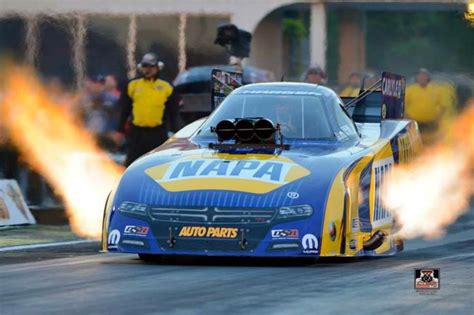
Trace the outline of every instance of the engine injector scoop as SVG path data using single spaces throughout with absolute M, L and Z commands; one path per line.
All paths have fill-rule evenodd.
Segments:
M 252 118 L 237 118 L 233 120 L 227 119 L 218 122 L 215 127 L 211 127 L 211 131 L 217 135 L 218 143 L 210 143 L 208 147 L 220 150 L 224 150 L 241 148 L 269 150 L 272 152 L 277 149 L 285 150 L 290 149 L 288 145 L 283 144 L 283 137 L 280 131 L 280 125 L 275 125 L 270 119 L 260 117 Z M 234 140 L 234 143 L 223 143 L 223 142 Z
M 212 130 L 216 133 L 219 142 L 222 142 L 230 140 L 235 140 L 235 143 L 256 144 L 262 144 L 275 143 L 275 133 L 277 129 L 271 120 L 264 118 L 241 118 L 233 120 L 226 119 L 219 122 Z

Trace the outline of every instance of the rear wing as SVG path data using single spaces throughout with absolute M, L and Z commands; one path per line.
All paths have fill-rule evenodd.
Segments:
M 404 110 L 405 88 L 406 84 L 405 77 L 393 73 L 383 72 L 381 79 L 376 82 L 366 89 L 364 89 L 364 82 L 357 97 L 342 97 L 345 108 L 355 122 L 366 123 L 366 122 L 379 123 L 383 120 L 388 119 L 402 119 L 404 116 Z

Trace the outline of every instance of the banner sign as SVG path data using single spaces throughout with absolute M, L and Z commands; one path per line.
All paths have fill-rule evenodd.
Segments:
M 27 206 L 21 192 L 16 180 L 0 180 L 0 226 L 10 225 L 25 224 L 37 224 L 33 216 Z
M 393 73 L 383 72 L 382 75 L 382 102 L 381 115 L 382 119 L 402 119 L 404 116 L 404 114 L 405 85 L 406 85 L 405 77 Z
M 242 79 L 243 77 L 241 73 L 233 72 L 226 71 L 217 69 L 213 69 L 211 76 L 211 87 L 212 107 L 212 111 L 219 106 L 225 98 L 227 96 L 235 89 L 242 86 Z

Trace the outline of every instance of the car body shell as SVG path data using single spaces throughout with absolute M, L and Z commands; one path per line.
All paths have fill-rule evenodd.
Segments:
M 393 236 L 396 227 L 393 217 L 383 204 L 381 186 L 391 168 L 397 164 L 409 162 L 416 154 L 421 144 L 416 122 L 409 120 L 384 120 L 380 123 L 357 123 L 359 135 L 358 141 L 340 142 L 314 142 L 302 140 L 289 141 L 290 149 L 272 153 L 252 152 L 222 152 L 208 147 L 208 140 L 200 140 L 192 135 L 207 119 L 202 119 L 187 126 L 161 146 L 137 160 L 124 173 L 116 189 L 110 195 L 105 206 L 102 243 L 103 250 L 141 254 L 282 257 L 375 256 L 394 255 L 398 250 L 397 241 Z M 285 89 L 309 89 L 335 98 L 333 91 L 316 85 L 283 83 Z M 377 233 L 384 234 L 383 242 L 373 249 L 363 245 Z M 251 89 L 261 83 L 240 88 Z M 267 83 L 267 87 L 275 87 L 274 83 Z

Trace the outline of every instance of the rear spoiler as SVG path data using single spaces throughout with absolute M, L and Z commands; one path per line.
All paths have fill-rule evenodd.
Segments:
M 404 110 L 405 88 L 406 84 L 405 77 L 393 73 L 383 72 L 381 79 L 366 89 L 365 90 L 363 81 L 358 97 L 342 97 L 345 108 L 355 122 L 366 123 L 379 123 L 383 120 L 388 119 L 402 119 L 404 116 Z

